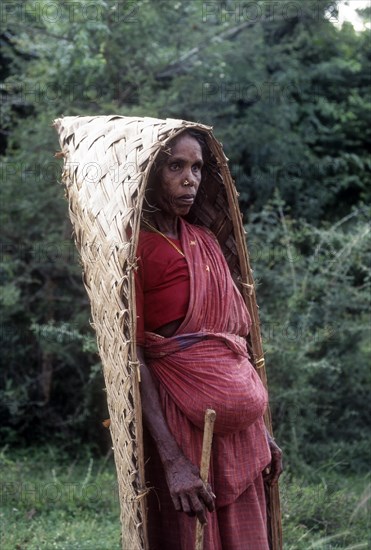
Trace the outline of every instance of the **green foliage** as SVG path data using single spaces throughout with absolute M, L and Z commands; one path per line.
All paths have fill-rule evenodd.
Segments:
M 361 469 L 368 466 L 370 435 L 366 427 L 370 411 L 368 392 L 370 373 L 366 367 L 370 359 L 370 329 L 369 318 L 370 296 L 370 269 L 366 259 L 371 253 L 367 209 L 360 207 L 334 224 L 325 224 L 320 228 L 301 220 L 291 218 L 278 194 L 261 212 L 252 217 L 248 230 L 252 260 L 257 267 L 255 271 L 261 314 L 263 340 L 269 377 L 273 415 L 277 437 L 285 449 L 291 467 L 302 468 L 303 462 L 318 463 L 338 448 L 353 448 L 352 452 L 342 453 L 340 467 Z
M 107 437 L 97 429 L 106 414 L 102 378 L 89 321 L 89 305 L 84 291 L 61 186 L 57 186 L 62 165 L 52 157 L 59 144 L 50 123 L 59 115 L 113 114 L 176 117 L 210 123 L 223 143 L 240 193 L 241 205 L 248 222 L 249 245 L 257 280 L 275 429 L 292 469 L 340 454 L 338 462 L 359 472 L 368 459 L 368 402 L 366 388 L 370 381 L 367 366 L 370 356 L 369 315 L 369 238 L 367 222 L 370 160 L 368 154 L 370 101 L 368 36 L 345 24 L 340 31 L 330 23 L 328 0 L 293 3 L 300 13 L 281 6 L 287 3 L 252 2 L 243 3 L 143 1 L 131 2 L 36 2 L 7 3 L 0 22 L 1 58 L 1 111 L 0 158 L 1 226 L 0 288 L 2 361 L 0 379 L 1 436 L 10 442 L 20 443 L 57 437 L 67 447 L 82 439 L 107 446 Z M 276 12 L 266 12 L 274 3 Z
M 310 483 L 303 478 L 284 476 L 281 485 L 281 495 L 283 518 L 284 550 L 303 550 L 316 549 L 320 550 L 337 549 L 349 550 L 354 549 L 368 548 L 370 530 L 368 510 L 371 493 L 371 487 L 369 483 L 366 487 L 364 478 L 345 478 L 328 472 L 319 479 Z
M 27 453 L 10 453 L 8 449 L 3 449 L 0 456 L 1 470 L 3 474 L 0 481 L 2 510 L 0 520 L 1 532 L 0 536 L 1 548 L 7 550 L 24 547 L 36 550 L 43 548 L 55 548 L 59 550 L 82 549 L 90 550 L 94 549 L 111 550 L 120 548 L 119 516 L 119 503 L 113 462 L 102 459 L 96 460 L 86 448 L 80 448 L 74 460 L 61 452 L 60 448 L 46 447 L 39 449 L 28 449 Z

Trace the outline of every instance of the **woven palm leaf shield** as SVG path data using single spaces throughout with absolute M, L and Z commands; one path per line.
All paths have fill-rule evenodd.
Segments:
M 206 169 L 194 204 L 188 218 L 190 222 L 207 227 L 216 235 L 230 268 L 233 277 L 241 291 L 253 321 L 248 343 L 255 367 L 266 387 L 267 382 L 254 286 L 236 190 L 221 145 L 214 137 L 210 127 L 182 120 L 107 116 L 90 117 L 64 117 L 55 121 L 64 160 L 63 177 L 76 244 L 81 256 L 84 283 L 90 299 L 93 324 L 96 332 L 98 347 L 103 366 L 120 499 L 123 549 L 149 549 L 146 527 L 146 484 L 144 474 L 141 407 L 139 387 L 140 373 L 135 344 L 136 320 L 134 285 L 134 271 L 136 267 L 136 254 L 142 207 L 148 176 L 157 155 L 167 142 L 187 128 L 204 132 L 211 156 L 205 162 Z M 278 487 L 269 488 L 268 501 L 268 512 L 271 549 L 278 550 L 282 548 Z M 265 416 L 266 425 L 271 433 L 271 419 L 269 409 Z

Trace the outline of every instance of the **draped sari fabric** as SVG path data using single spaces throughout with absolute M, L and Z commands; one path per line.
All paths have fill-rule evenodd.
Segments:
M 190 301 L 187 314 L 174 336 L 166 338 L 151 332 L 146 332 L 144 346 L 146 362 L 154 377 L 159 383 L 159 393 L 163 411 L 171 432 L 186 456 L 196 465 L 200 464 L 204 415 L 206 408 L 212 408 L 217 412 L 209 480 L 216 495 L 216 508 L 221 509 L 237 501 L 271 460 L 262 416 L 267 405 L 267 393 L 249 359 L 246 347 L 246 338 L 251 322 L 243 300 L 230 275 L 228 267 L 217 242 L 207 231 L 181 220 L 180 233 L 181 244 L 188 264 L 190 280 Z M 194 521 L 183 514 L 178 514 L 178 525 L 181 542 L 178 547 L 187 550 L 194 547 Z M 208 524 L 205 530 L 205 549 L 220 549 L 220 528 L 216 513 L 208 514 Z M 156 486 L 156 481 L 149 480 Z

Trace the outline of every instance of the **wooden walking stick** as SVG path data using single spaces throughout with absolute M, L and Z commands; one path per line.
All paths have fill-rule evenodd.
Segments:
M 212 442 L 214 424 L 216 417 L 216 412 L 211 409 L 207 409 L 205 413 L 203 441 L 202 450 L 200 470 L 200 476 L 203 482 L 207 485 Z M 196 529 L 196 533 L 195 550 L 203 550 L 203 543 L 204 527 L 197 518 Z

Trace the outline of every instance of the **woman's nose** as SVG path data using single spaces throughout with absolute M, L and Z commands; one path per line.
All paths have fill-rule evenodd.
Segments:
M 185 180 L 184 181 L 188 182 L 189 185 L 193 186 L 197 185 L 197 180 L 195 176 L 192 172 L 191 170 L 187 172 L 185 176 Z

